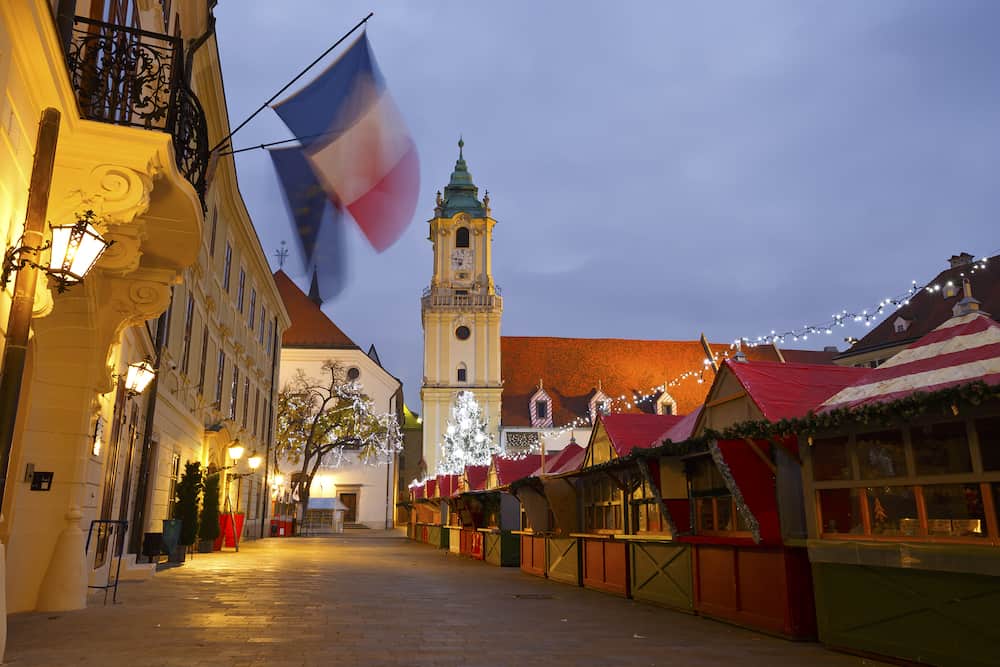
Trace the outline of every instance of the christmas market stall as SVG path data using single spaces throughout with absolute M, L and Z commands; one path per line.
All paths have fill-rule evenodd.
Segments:
M 796 437 L 771 437 L 769 430 L 774 423 L 805 416 L 822 402 L 864 374 L 866 370 L 828 365 L 728 360 L 723 363 L 708 394 L 694 434 L 703 445 L 684 458 L 693 522 L 688 535 L 678 535 L 678 540 L 691 545 L 694 609 L 701 614 L 792 639 L 815 638 L 815 618 L 801 497 L 801 471 Z
M 809 554 L 815 584 L 819 637 L 824 644 L 846 650 L 885 655 L 900 660 L 943 665 L 982 666 L 999 664 L 1000 631 L 995 621 L 1000 600 L 1000 325 L 982 312 L 967 291 L 954 316 L 824 403 L 820 412 L 799 426 L 803 462 Z
M 477 560 L 483 560 L 483 534 L 476 529 L 484 524 L 484 504 L 489 465 L 467 465 L 459 476 L 458 491 L 452 498 L 452 523 L 459 524 L 459 553 Z
M 627 533 L 630 519 L 627 498 L 644 482 L 641 474 L 631 461 L 619 461 L 634 450 L 647 448 L 683 418 L 673 415 L 629 414 L 599 415 L 591 433 L 582 467 L 573 477 L 579 495 L 582 512 L 579 532 L 569 535 L 579 540 L 580 560 L 580 576 L 583 586 L 627 597 L 630 591 L 627 540 L 615 539 Z
M 575 498 L 575 490 L 571 482 L 564 480 L 555 486 L 557 496 L 564 487 L 573 490 L 571 503 L 567 504 L 561 516 L 570 517 L 569 521 L 558 522 L 545 491 L 544 480 L 550 477 L 576 471 L 582 463 L 585 452 L 574 440 L 564 449 L 544 455 L 544 463 L 530 476 L 511 483 L 510 492 L 517 497 L 521 504 L 521 529 L 515 532 L 520 538 L 520 567 L 524 572 L 538 576 L 547 576 L 548 552 L 550 546 L 557 552 L 554 560 L 557 565 L 566 557 L 568 551 L 572 550 L 573 567 L 570 573 L 574 583 L 578 575 L 576 564 L 576 539 L 568 536 L 577 529 Z
M 519 536 L 513 532 L 519 530 L 521 523 L 521 507 L 516 497 L 510 493 L 507 487 L 512 482 L 528 476 L 541 466 L 541 455 L 534 454 L 516 458 L 508 458 L 498 455 L 494 456 L 488 469 L 487 490 L 480 496 L 484 503 L 483 522 L 477 529 L 483 536 L 483 557 L 485 561 L 497 566 L 519 566 L 520 548 Z
M 458 492 L 460 483 L 460 475 L 456 474 L 437 475 L 437 488 L 442 510 L 442 543 L 441 548 L 445 548 L 454 553 L 460 553 L 461 524 L 454 507 L 454 499 Z

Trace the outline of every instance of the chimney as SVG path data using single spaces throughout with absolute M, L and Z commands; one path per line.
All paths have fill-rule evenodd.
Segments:
M 827 353 L 838 353 L 839 351 L 837 347 L 833 345 L 828 345 L 830 346 L 824 346 L 823 351 Z
M 949 259 L 950 268 L 955 268 L 971 264 L 974 260 L 974 256 L 965 252 L 959 253 L 961 254 L 951 256 Z

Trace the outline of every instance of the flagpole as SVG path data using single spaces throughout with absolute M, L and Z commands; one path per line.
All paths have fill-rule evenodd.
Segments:
M 313 67 L 344 41 L 353 33 L 367 22 L 375 13 L 371 12 L 360 21 L 339 39 L 306 67 L 297 75 L 265 102 L 225 137 L 210 151 L 213 153 L 227 144 L 233 135 L 246 125 L 257 115 L 266 108 L 278 97 L 290 87 Z

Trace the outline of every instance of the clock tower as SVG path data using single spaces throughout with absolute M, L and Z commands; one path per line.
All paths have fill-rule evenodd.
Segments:
M 462 390 L 471 391 L 482 408 L 494 437 L 499 438 L 500 405 L 502 388 L 500 374 L 500 330 L 502 299 L 492 276 L 492 234 L 496 221 L 492 218 L 488 193 L 480 200 L 463 155 L 464 142 L 460 139 L 458 160 L 444 193 L 438 192 L 434 216 L 429 222 L 429 239 L 433 245 L 433 269 L 430 286 L 424 290 L 421 305 L 424 340 L 424 374 L 421 394 L 423 417 L 423 457 L 430 475 L 435 474 L 440 454 L 440 446 L 455 397 Z

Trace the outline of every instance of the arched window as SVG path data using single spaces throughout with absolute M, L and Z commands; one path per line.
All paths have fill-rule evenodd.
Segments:
M 460 363 L 457 368 L 457 372 L 456 376 L 457 382 L 463 383 L 467 381 L 467 368 L 464 363 Z
M 466 227 L 459 227 L 456 231 L 456 248 L 468 248 L 470 243 L 469 236 L 469 229 Z

